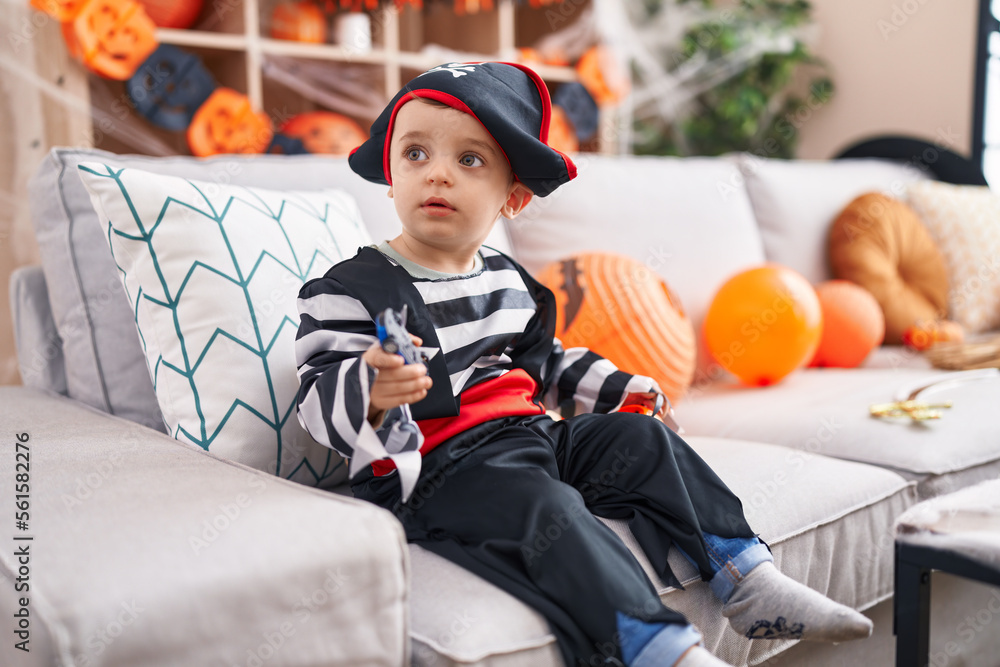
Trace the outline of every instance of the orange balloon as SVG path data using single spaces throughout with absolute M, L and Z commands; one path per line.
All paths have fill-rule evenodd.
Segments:
M 270 119 L 265 113 L 255 111 L 246 95 L 229 88 L 218 87 L 197 110 L 187 131 L 187 139 L 193 155 L 201 157 L 225 153 L 261 153 L 265 151 L 274 136 Z
M 694 330 L 679 301 L 662 279 L 644 264 L 628 257 L 607 253 L 593 252 L 579 254 L 548 266 L 539 274 L 538 280 L 555 294 L 557 315 L 556 334 L 565 348 L 586 347 L 607 359 L 624 371 L 653 377 L 672 402 L 680 401 L 692 381 L 696 362 L 696 347 Z
M 812 359 L 820 340 L 823 323 L 819 300 L 811 284 L 797 272 L 776 264 L 769 264 L 741 272 L 728 280 L 717 292 L 710 306 L 704 322 L 705 341 L 711 354 L 722 367 L 750 386 L 764 386 L 774 384 Z
M 810 365 L 816 367 L 835 367 L 852 368 L 860 365 L 872 350 L 883 342 L 885 331 L 885 319 L 881 308 L 874 296 L 858 284 L 845 280 L 829 280 L 815 287 L 823 315 L 823 329 L 819 345 Z

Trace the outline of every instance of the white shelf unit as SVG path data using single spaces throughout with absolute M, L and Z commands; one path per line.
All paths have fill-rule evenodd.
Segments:
M 406 5 L 401 11 L 391 4 L 369 12 L 372 34 L 372 49 L 363 52 L 337 44 L 316 44 L 270 38 L 270 18 L 275 7 L 288 0 L 207 0 L 199 19 L 191 29 L 157 29 L 156 36 L 160 43 L 178 46 L 199 54 L 219 83 L 246 93 L 254 107 L 269 112 L 280 109 L 279 115 L 325 107 L 279 81 L 268 81 L 266 64 L 269 58 L 289 58 L 344 67 L 368 66 L 371 70 L 363 75 L 382 91 L 383 104 L 397 92 L 401 85 L 420 72 L 440 64 L 440 58 L 421 52 L 423 45 L 434 43 L 458 52 L 467 60 L 516 60 L 519 47 L 530 46 L 523 41 L 546 33 L 548 20 L 544 8 L 534 9 L 516 0 L 496 0 L 496 9 L 460 16 L 455 16 L 451 0 L 426 0 L 422 10 Z M 531 64 L 550 87 L 577 80 L 574 68 Z M 185 148 L 183 139 L 149 126 L 159 139 L 183 152 Z M 366 129 L 375 116 L 359 108 L 358 113 L 347 113 Z M 583 146 L 584 150 L 607 152 L 614 148 L 596 140 Z M 484 45 L 483 50 L 467 49 L 469 45 Z M 602 112 L 602 126 L 606 126 L 608 119 Z

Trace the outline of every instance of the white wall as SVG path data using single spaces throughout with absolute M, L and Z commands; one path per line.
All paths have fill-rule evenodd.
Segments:
M 800 126 L 799 158 L 829 158 L 858 139 L 885 133 L 915 135 L 941 144 L 967 156 L 970 150 L 978 0 L 812 0 L 813 14 L 820 31 L 813 50 L 828 62 L 836 89 L 833 99 L 817 110 L 804 109 L 797 115 Z

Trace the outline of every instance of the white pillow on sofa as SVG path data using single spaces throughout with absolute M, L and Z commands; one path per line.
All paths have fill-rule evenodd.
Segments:
M 896 197 L 902 196 L 908 184 L 928 178 L 914 166 L 877 159 L 811 160 L 789 160 L 761 158 L 750 154 L 741 154 L 740 167 L 759 227 L 767 260 L 781 264 L 797 271 L 814 285 L 834 277 L 829 262 L 827 245 L 831 226 L 839 213 L 856 197 L 866 192 L 877 191 Z
M 371 242 L 354 200 L 342 191 L 281 192 L 198 181 L 85 161 L 78 168 L 104 230 L 131 305 L 163 418 L 171 436 L 224 457 L 310 486 L 333 487 L 347 477 L 344 464 L 336 453 L 312 440 L 299 424 L 295 412 L 298 385 L 293 347 L 298 325 L 296 298 L 301 285 Z

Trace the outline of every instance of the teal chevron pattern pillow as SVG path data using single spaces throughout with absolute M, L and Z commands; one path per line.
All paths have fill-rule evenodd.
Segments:
M 332 450 L 315 442 L 300 426 L 295 411 L 298 384 L 293 347 L 298 325 L 297 294 L 304 281 L 323 275 L 331 265 L 354 254 L 371 241 L 354 200 L 343 191 L 281 192 L 198 181 L 84 162 L 78 168 L 102 225 L 130 303 L 160 408 L 169 432 L 177 439 L 224 457 L 304 484 L 328 488 L 346 479 L 346 463 Z

